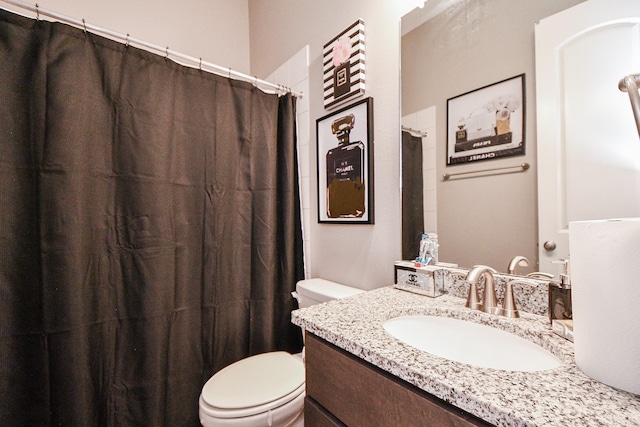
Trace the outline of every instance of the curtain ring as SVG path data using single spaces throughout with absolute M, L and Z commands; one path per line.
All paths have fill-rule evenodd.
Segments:
M 126 35 L 126 40 L 125 47 L 127 47 L 128 49 L 130 41 L 129 40 L 130 35 L 128 32 Z
M 82 21 L 84 29 L 84 33 L 87 34 L 87 30 L 86 23 L 84 18 L 82 18 Z
M 39 20 L 39 5 L 37 2 L 35 5 L 36 13 L 36 18 L 38 22 Z

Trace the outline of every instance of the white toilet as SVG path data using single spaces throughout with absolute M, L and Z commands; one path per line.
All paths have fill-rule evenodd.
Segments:
M 211 377 L 203 387 L 199 401 L 199 416 L 201 424 L 206 427 L 228 426 L 239 427 L 260 427 L 264 426 L 283 427 L 304 427 L 303 413 L 305 390 L 305 376 L 302 354 L 292 355 L 286 352 L 268 352 L 243 359 L 224 368 Z M 297 282 L 295 295 L 301 308 L 328 301 L 362 293 L 362 290 L 321 279 L 310 279 Z

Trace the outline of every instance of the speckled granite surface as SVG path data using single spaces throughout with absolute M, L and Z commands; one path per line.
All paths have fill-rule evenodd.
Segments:
M 431 298 L 388 287 L 339 300 L 294 311 L 292 317 L 293 323 L 322 338 L 420 388 L 493 424 L 502 426 L 640 426 L 640 397 L 614 389 L 587 377 L 574 363 L 573 344 L 551 333 L 546 317 L 524 313 L 520 319 L 509 319 L 466 309 L 463 299 L 449 295 Z M 382 325 L 386 319 L 407 314 L 420 314 L 448 316 L 491 325 L 530 339 L 555 354 L 564 364 L 553 370 L 533 372 L 512 372 L 476 367 L 444 359 L 416 349 L 397 340 L 386 333 Z

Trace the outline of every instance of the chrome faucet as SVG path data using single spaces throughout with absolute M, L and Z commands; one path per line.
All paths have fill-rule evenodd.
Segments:
M 467 300 L 466 307 L 483 311 L 484 312 L 494 314 L 501 314 L 502 309 L 498 306 L 495 291 L 494 277 L 493 275 L 497 271 L 490 267 L 482 265 L 476 265 L 468 272 L 465 278 L 465 281 L 470 284 L 469 294 Z M 480 303 L 477 291 L 477 284 L 484 275 L 484 292 L 482 304 Z
M 530 265 L 528 260 L 526 257 L 518 255 L 518 256 L 513 257 L 509 263 L 508 268 L 508 274 L 515 275 L 517 266 L 526 267 Z M 553 274 L 537 271 L 536 272 L 528 273 L 526 277 L 538 279 L 551 279 L 555 276 Z
M 466 303 L 466 307 L 473 309 L 480 310 L 487 313 L 500 315 L 511 318 L 520 318 L 519 311 L 516 305 L 513 289 L 513 285 L 518 284 L 533 286 L 538 286 L 525 280 L 515 279 L 507 282 L 502 306 L 498 306 L 495 290 L 495 284 L 494 273 L 498 273 L 493 268 L 482 265 L 475 265 L 467 274 L 464 281 L 470 284 L 469 294 Z M 484 275 L 484 292 L 482 304 L 478 296 L 477 286 L 480 280 Z M 530 275 L 531 278 L 546 277 L 546 273 L 537 272 Z M 515 257 L 515 265 L 524 265 L 519 264 L 520 260 Z
M 511 259 L 508 266 L 508 274 L 515 274 L 516 267 L 519 265 L 520 266 L 525 267 L 529 266 L 529 262 L 527 258 L 523 256 L 518 255 Z

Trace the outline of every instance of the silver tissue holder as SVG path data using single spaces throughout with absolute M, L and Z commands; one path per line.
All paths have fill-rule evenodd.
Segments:
M 431 297 L 437 297 L 444 294 L 444 274 L 442 268 L 435 265 L 430 265 L 419 267 L 415 267 L 411 262 L 399 261 L 394 264 L 394 288 L 411 292 Z

